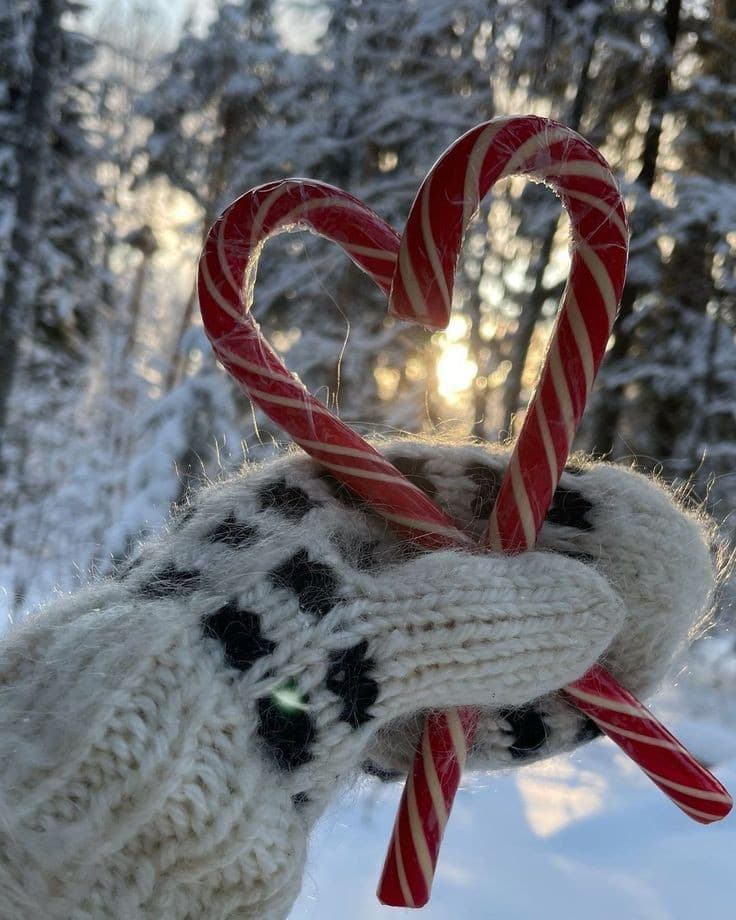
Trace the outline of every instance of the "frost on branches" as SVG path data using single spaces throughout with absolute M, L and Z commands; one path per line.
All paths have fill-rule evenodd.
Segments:
M 18 359 L 9 416 L 1 426 L 3 464 L 2 583 L 9 608 L 23 608 L 56 584 L 69 586 L 91 566 L 106 572 L 144 530 L 154 527 L 197 478 L 237 464 L 244 454 L 266 456 L 280 435 L 251 409 L 215 365 L 200 329 L 192 286 L 196 257 L 207 227 L 227 202 L 254 185 L 288 175 L 307 175 L 355 193 L 400 229 L 418 184 L 445 145 L 476 122 L 501 114 L 534 110 L 566 122 L 600 146 L 623 182 L 635 234 L 623 311 L 578 446 L 627 459 L 691 486 L 729 533 L 736 492 L 732 470 L 736 437 L 736 361 L 734 301 L 734 21 L 726 0 L 629 4 L 623 11 L 601 2 L 448 2 L 328 0 L 302 35 L 291 6 L 262 0 L 214 3 L 174 35 L 163 4 L 138 13 L 104 2 L 91 17 L 66 0 L 23 0 L 0 12 L 0 254 L 4 347 Z M 309 386 L 363 432 L 429 428 L 439 423 L 489 439 L 516 429 L 532 387 L 567 269 L 567 230 L 559 203 L 545 188 L 514 181 L 484 204 L 459 265 L 455 321 L 449 335 L 435 335 L 387 321 L 382 296 L 335 248 L 302 233 L 281 237 L 265 247 L 253 307 L 265 333 Z M 460 381 L 452 356 L 478 373 L 475 385 Z M 42 39 L 53 52 L 39 58 L 32 49 Z
M 690 489 L 734 544 L 736 503 L 736 20 L 731 0 L 639 0 L 611 5 L 600 0 L 325 0 L 317 6 L 264 0 L 217 0 L 194 6 L 187 25 L 174 31 L 172 5 L 162 0 L 140 5 L 99 0 L 87 11 L 75 0 L 13 0 L 0 6 L 0 620 L 19 616 L 57 590 L 72 590 L 92 572 L 109 573 L 200 482 L 275 451 L 282 436 L 251 408 L 215 362 L 198 319 L 193 284 L 197 256 L 209 224 L 232 199 L 256 184 L 298 174 L 342 186 L 401 229 L 418 184 L 447 144 L 478 122 L 500 115 L 534 112 L 564 121 L 600 147 L 622 182 L 634 232 L 623 310 L 576 446 L 654 471 Z M 268 243 L 260 263 L 254 311 L 266 335 L 310 388 L 362 433 L 438 428 L 492 440 L 519 429 L 567 273 L 568 228 L 559 203 L 545 187 L 512 180 L 483 205 L 460 258 L 453 328 L 435 336 L 386 320 L 384 299 L 338 249 L 305 234 L 288 234 Z M 500 917 L 527 917 L 538 907 L 538 886 L 515 884 L 521 862 L 526 877 L 543 879 L 548 920 L 582 918 L 594 897 L 612 916 L 727 915 L 734 901 L 727 860 L 735 844 L 727 823 L 707 839 L 693 837 L 601 743 L 582 758 L 517 782 L 480 777 L 455 812 L 468 817 L 463 847 L 446 861 L 442 895 L 425 909 L 427 916 L 484 916 L 490 902 Z M 736 786 L 736 649 L 726 627 L 733 622 L 734 583 L 726 578 L 714 630 L 689 654 L 689 667 L 657 708 L 728 785 Z M 379 866 L 385 842 L 348 802 L 325 823 L 324 842 L 293 919 L 343 917 L 345 898 L 372 903 L 375 879 L 353 865 L 356 845 Z M 388 827 L 394 810 L 391 792 L 371 787 L 372 818 Z M 489 875 L 486 853 L 502 859 Z M 473 384 L 460 373 L 478 367 Z

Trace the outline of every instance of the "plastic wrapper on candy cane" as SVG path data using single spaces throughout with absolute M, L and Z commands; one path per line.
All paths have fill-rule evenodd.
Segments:
M 359 200 L 335 188 L 307 180 L 285 180 L 256 188 L 236 201 L 213 226 L 200 262 L 199 293 L 205 327 L 218 356 L 256 404 L 320 462 L 403 532 L 427 548 L 468 544 L 470 539 L 421 492 L 308 392 L 267 345 L 250 313 L 258 255 L 267 238 L 286 229 L 307 228 L 336 242 L 390 297 L 391 309 L 397 316 L 436 329 L 449 321 L 455 267 L 465 229 L 483 195 L 499 177 L 520 173 L 545 181 L 555 187 L 571 217 L 573 241 L 570 277 L 543 371 L 492 516 L 488 548 L 517 553 L 531 546 L 549 505 L 608 338 L 622 289 L 627 249 L 627 231 L 621 199 L 604 159 L 574 132 L 547 120 L 529 116 L 495 120 L 469 131 L 443 155 L 427 177 L 412 208 L 403 238 Z M 379 894 L 386 903 L 419 906 L 427 900 L 443 830 L 460 777 L 466 744 L 472 737 L 476 722 L 471 709 L 431 717 L 400 810 Z M 731 802 L 724 790 L 657 722 L 600 667 L 568 690 L 571 700 L 593 718 L 696 820 L 715 820 L 727 812 Z

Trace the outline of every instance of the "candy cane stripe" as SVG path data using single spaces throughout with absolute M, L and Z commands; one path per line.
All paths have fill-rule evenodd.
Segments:
M 594 720 L 599 727 L 605 730 L 608 735 L 617 735 L 640 742 L 646 745 L 661 747 L 679 753 L 686 753 L 684 748 L 677 742 L 666 738 L 644 734 L 627 729 L 613 723 L 604 720 L 598 716 L 595 716 Z
M 501 536 L 498 518 L 498 504 L 497 502 L 492 511 L 490 518 L 487 536 L 487 542 L 489 550 L 498 554 L 503 551 L 503 542 Z
M 451 297 L 432 232 L 429 213 L 429 202 L 431 194 L 431 180 L 428 176 L 428 181 L 421 197 L 421 221 L 422 233 L 426 251 L 434 273 L 435 280 L 439 288 L 447 317 L 449 317 L 451 310 Z
M 289 187 L 287 182 L 282 182 L 277 184 L 260 205 L 258 210 L 253 218 L 251 226 L 250 243 L 250 249 L 255 253 L 258 249 L 264 245 L 267 237 L 263 232 L 263 226 L 266 221 L 266 217 L 269 212 L 280 199 L 289 192 Z
M 240 287 L 232 273 L 229 260 L 225 249 L 228 242 L 229 236 L 227 229 L 228 218 L 224 216 L 220 223 L 219 231 L 216 241 L 216 251 L 220 270 L 223 276 L 232 290 L 237 301 L 241 300 Z
M 399 254 L 399 265 L 400 275 L 402 282 L 416 321 L 421 323 L 424 320 L 428 320 L 429 316 L 425 302 L 411 262 L 411 256 L 405 247 L 401 247 Z
M 448 815 L 441 787 L 439 781 L 430 745 L 427 738 L 426 727 L 422 737 L 421 749 L 424 768 L 424 772 L 437 820 L 443 831 L 448 819 Z
M 285 230 L 300 223 L 303 218 L 313 210 L 347 210 L 362 213 L 356 202 L 342 197 L 333 196 L 331 197 L 317 198 L 305 201 L 296 206 L 279 220 L 279 228 Z
M 610 203 L 599 198 L 589 193 L 576 189 L 565 189 L 565 197 L 585 203 L 598 210 L 604 215 L 605 220 L 611 222 L 618 230 L 623 241 L 628 240 L 629 232 L 624 221 Z
M 547 179 L 554 183 L 556 179 L 566 177 L 589 178 L 598 180 L 609 188 L 615 197 L 619 197 L 617 188 L 608 169 L 601 164 L 595 161 L 580 159 L 569 159 L 547 165 L 541 165 L 534 170 L 534 174 Z M 563 194 L 568 195 L 566 187 Z
M 490 123 L 479 135 L 470 154 L 465 172 L 463 202 L 462 226 L 466 227 L 476 212 L 480 186 L 482 165 L 497 134 L 507 126 L 511 119 L 500 119 Z
M 225 313 L 238 323 L 242 318 L 242 311 L 235 308 L 229 300 L 223 296 L 216 286 L 210 274 L 206 259 L 200 260 L 200 277 L 204 284 L 209 295 Z
M 337 455 L 347 456 L 362 460 L 376 463 L 385 462 L 383 457 L 379 454 L 357 448 L 342 445 L 299 438 L 292 439 L 307 451 L 312 450 L 322 452 L 328 452 Z
M 568 444 L 572 443 L 577 424 L 565 375 L 560 358 L 558 340 L 551 344 L 549 355 L 549 365 L 554 389 L 561 409 L 563 422 L 565 426 Z
M 227 360 L 228 363 L 247 371 L 252 374 L 293 386 L 298 386 L 292 376 L 273 370 L 266 366 L 256 364 L 241 357 L 230 349 L 222 345 L 220 347 L 220 355 Z
M 299 409 L 303 414 L 308 415 L 317 414 L 330 416 L 331 414 L 326 408 L 322 406 L 315 400 L 311 399 L 305 390 L 302 399 L 279 396 L 269 393 L 245 384 L 248 394 L 260 402 L 264 402 L 279 406 Z
M 520 167 L 533 158 L 541 151 L 546 151 L 556 142 L 569 139 L 569 130 L 561 127 L 546 129 L 534 135 L 518 147 L 499 175 L 499 180 L 521 172 Z M 537 174 L 536 163 L 533 170 Z M 523 171 L 528 171 L 528 166 Z
M 387 261 L 395 265 L 396 261 L 396 254 L 385 250 L 353 243 L 347 243 L 344 248 L 350 253 L 353 253 L 381 261 Z
M 452 740 L 456 758 L 458 763 L 459 769 L 462 770 L 467 757 L 467 748 L 462 726 L 456 709 L 452 709 L 445 712 L 445 717 Z
M 656 783 L 666 786 L 674 790 L 695 798 L 716 802 L 728 805 L 732 803 L 730 796 L 704 789 L 683 785 L 660 775 L 649 769 L 642 768 Z
M 394 473 L 382 473 L 353 466 L 346 466 L 322 459 L 320 459 L 320 463 L 331 470 L 344 473 L 351 476 L 395 484 L 404 485 L 402 478 Z M 426 495 L 417 487 L 409 483 L 409 488 L 423 497 Z
M 539 429 L 541 434 L 553 490 L 556 486 L 561 472 L 558 467 L 556 456 L 545 412 L 541 400 L 535 404 L 534 411 L 536 412 Z
M 534 519 L 526 489 L 519 466 L 518 457 L 512 456 L 509 465 L 513 494 L 515 500 L 520 521 L 523 529 L 524 537 L 527 546 L 532 546 L 536 537 L 536 531 Z
M 723 816 L 720 810 L 716 812 L 705 812 L 676 799 L 675 801 L 678 807 L 701 823 L 711 823 L 723 817 Z
M 394 836 L 393 845 L 397 871 L 398 876 L 403 897 L 404 897 L 406 906 L 411 907 L 416 907 L 412 894 L 405 870 L 400 843 L 398 837 L 398 824 Z
M 425 885 L 428 890 L 431 886 L 433 871 L 433 866 L 426 839 L 424 835 L 417 805 L 415 785 L 412 781 L 409 785 L 408 797 L 409 807 L 408 812 L 409 816 L 412 842 L 413 842 L 416 854 L 423 876 Z
M 577 251 L 597 283 L 610 323 L 612 324 L 618 310 L 618 298 L 613 288 L 608 271 L 599 257 L 590 246 L 580 242 Z
M 592 389 L 595 376 L 595 363 L 588 333 L 578 304 L 574 294 L 570 292 L 568 298 L 568 319 L 582 363 L 585 380 L 586 395 L 589 395 Z
M 653 720 L 656 718 L 644 707 L 637 707 L 630 704 L 595 695 L 573 686 L 569 686 L 564 689 L 567 694 L 596 707 L 614 712 L 624 713 L 635 717 L 639 719 L 646 719 Z

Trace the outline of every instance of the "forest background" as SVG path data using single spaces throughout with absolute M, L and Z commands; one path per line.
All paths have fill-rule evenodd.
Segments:
M 602 149 L 622 183 L 632 220 L 632 251 L 622 312 L 576 447 L 660 473 L 704 503 L 732 544 L 736 524 L 736 4 L 733 0 L 565 0 L 483 0 L 278 2 L 267 0 L 186 5 L 64 0 L 1 0 L 0 19 L 0 614 L 17 615 L 58 588 L 70 589 L 91 570 L 105 574 L 200 481 L 272 453 L 280 434 L 258 417 L 215 363 L 202 332 L 192 282 L 205 229 L 229 201 L 255 184 L 288 175 L 305 175 L 338 185 L 359 196 L 400 229 L 420 179 L 445 146 L 471 125 L 499 114 L 534 112 L 565 121 Z M 437 430 L 495 440 L 515 434 L 534 382 L 567 270 L 567 225 L 559 203 L 546 188 L 516 179 L 507 183 L 482 210 L 462 254 L 454 316 L 447 331 L 433 335 L 388 321 L 379 294 L 335 248 L 300 233 L 269 244 L 259 274 L 255 312 L 266 333 L 306 383 L 362 432 Z
M 603 150 L 621 183 L 633 225 L 631 256 L 622 312 L 575 447 L 661 475 L 714 516 L 728 561 L 736 536 L 736 0 L 243 0 L 235 2 L 0 0 L 0 630 L 58 590 L 71 591 L 93 573 L 108 575 L 148 532 L 157 530 L 198 484 L 275 453 L 282 437 L 245 399 L 215 361 L 201 326 L 192 282 L 205 229 L 233 198 L 259 183 L 294 174 L 331 182 L 360 197 L 400 230 L 420 181 L 445 146 L 474 124 L 498 115 L 533 112 L 566 122 Z M 259 269 L 255 313 L 270 340 L 310 387 L 364 434 L 431 431 L 497 441 L 517 432 L 540 365 L 567 271 L 568 228 L 558 201 L 545 187 L 514 179 L 498 187 L 469 233 L 460 263 L 454 313 L 448 330 L 431 335 L 387 320 L 381 297 L 338 250 L 302 233 L 271 241 Z M 736 895 L 732 880 L 733 821 L 698 836 L 605 741 L 576 756 L 511 777 L 470 779 L 458 800 L 428 918 L 454 915 L 523 918 L 537 914 L 538 887 L 507 883 L 522 871 L 543 885 L 548 920 L 585 918 L 594 899 L 597 917 L 682 918 L 729 915 Z M 700 758 L 736 787 L 736 644 L 733 636 L 734 582 L 725 578 L 715 625 L 658 706 Z M 368 793 L 373 819 L 352 800 L 321 823 L 313 862 L 295 917 L 342 918 L 349 897 L 355 919 L 384 916 L 371 894 L 395 804 L 395 792 Z
M 577 447 L 650 469 L 690 488 L 733 540 L 736 499 L 736 137 L 736 4 L 731 0 L 647 2 L 409 2 L 342 0 L 308 4 L 256 1 L 197 5 L 198 15 L 164 5 L 101 2 L 91 8 L 66 0 L 5 0 L 0 7 L 0 367 L 1 506 L 0 569 L 4 606 L 12 615 L 92 570 L 105 574 L 200 480 L 272 452 L 278 433 L 256 417 L 216 365 L 201 332 L 192 283 L 197 255 L 206 228 L 233 197 L 258 183 L 287 175 L 307 175 L 349 189 L 400 228 L 420 179 L 444 146 L 473 124 L 499 114 L 534 112 L 563 120 L 601 148 L 621 180 L 631 215 L 634 242 L 622 311 Z M 465 246 L 453 319 L 448 331 L 430 336 L 387 320 L 379 296 L 340 254 L 302 234 L 270 245 L 260 271 L 255 313 L 268 335 L 309 385 L 363 432 L 437 430 L 495 440 L 515 433 L 534 380 L 567 269 L 567 228 L 557 200 L 545 188 L 514 179 L 484 208 Z

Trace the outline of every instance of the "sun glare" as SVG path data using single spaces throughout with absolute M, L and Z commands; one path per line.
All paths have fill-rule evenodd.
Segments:
M 446 344 L 437 362 L 438 393 L 450 403 L 460 402 L 460 397 L 471 387 L 478 370 L 476 363 L 469 359 L 467 345 L 456 343 Z
M 469 359 L 467 345 L 465 341 L 468 330 L 468 320 L 458 313 L 451 318 L 447 328 L 433 340 L 439 345 L 440 351 L 436 367 L 439 395 L 451 405 L 460 403 L 464 394 L 472 385 L 478 370 L 476 363 Z

